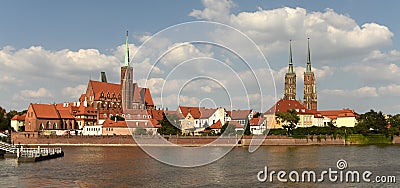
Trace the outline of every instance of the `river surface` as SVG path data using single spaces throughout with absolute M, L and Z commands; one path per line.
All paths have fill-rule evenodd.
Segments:
M 188 168 L 175 167 L 159 162 L 148 155 L 138 147 L 63 147 L 65 157 L 33 163 L 17 163 L 15 159 L 0 159 L 0 187 L 140 187 L 293 187 L 400 187 L 400 145 L 387 145 L 383 146 L 369 145 L 367 146 L 269 146 L 260 147 L 255 153 L 249 153 L 246 147 L 239 147 L 235 148 L 225 156 L 213 163 L 204 166 Z M 330 168 L 339 172 L 336 162 L 341 159 L 346 160 L 347 166 L 342 172 L 348 170 L 363 172 L 368 171 L 372 172 L 371 182 L 332 182 L 326 176 L 323 182 L 302 182 L 298 183 L 290 182 L 283 183 L 277 180 L 277 176 L 273 176 L 273 181 L 260 182 L 257 177 L 258 173 L 268 167 L 268 174 L 272 171 L 296 171 L 300 173 L 307 170 L 314 170 L 318 176 L 321 172 Z M 396 183 L 373 183 L 374 176 L 396 176 Z M 222 148 L 215 147 L 209 152 L 218 152 Z M 171 150 L 167 146 L 159 150 Z

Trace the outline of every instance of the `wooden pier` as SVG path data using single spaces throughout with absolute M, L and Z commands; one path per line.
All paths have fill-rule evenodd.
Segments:
M 15 158 L 20 162 L 34 162 L 62 157 L 64 156 L 64 153 L 61 148 L 42 148 L 39 146 L 36 148 L 29 148 L 17 147 L 8 143 L 0 142 L 0 150 L 2 150 L 4 154 L 4 157 L 9 158 Z

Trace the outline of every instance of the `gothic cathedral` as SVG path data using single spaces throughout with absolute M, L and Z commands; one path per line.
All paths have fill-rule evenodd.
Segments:
M 306 70 L 304 73 L 304 99 L 303 104 L 306 109 L 311 110 L 317 110 L 317 102 L 316 81 L 315 76 L 311 69 L 311 61 L 310 52 L 309 37 L 308 40 L 308 46 L 307 63 Z M 284 98 L 282 99 L 287 100 L 296 100 L 296 75 L 293 69 L 293 67 L 291 41 L 290 42 L 290 49 L 289 66 L 288 71 L 285 76 Z
M 283 100 L 295 100 L 296 98 L 296 75 L 293 68 L 292 54 L 291 41 L 290 42 L 290 49 L 289 66 L 288 71 L 285 75 L 285 81 L 284 96 Z

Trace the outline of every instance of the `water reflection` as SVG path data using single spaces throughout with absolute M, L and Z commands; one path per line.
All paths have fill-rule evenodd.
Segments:
M 336 160 L 345 159 L 349 165 L 348 169 L 369 170 L 378 175 L 395 175 L 400 181 L 400 160 L 397 156 L 400 152 L 400 146 L 278 146 L 260 147 L 255 153 L 249 153 L 247 148 L 235 148 L 227 155 L 221 159 L 209 165 L 193 168 L 182 168 L 166 165 L 150 157 L 138 147 L 64 147 L 65 157 L 56 159 L 34 163 L 17 164 L 15 159 L 0 159 L 0 187 L 130 187 L 134 186 L 141 187 L 171 187 L 182 186 L 186 187 L 199 186 L 211 187 L 226 186 L 266 187 L 266 183 L 259 183 L 256 177 L 257 173 L 267 165 L 270 170 L 299 170 L 312 169 L 317 171 L 329 168 L 336 168 Z M 167 147 L 156 148 L 161 154 L 178 159 L 179 154 Z M 292 183 L 280 184 L 274 184 L 268 183 L 268 186 L 277 187 L 287 186 L 306 187 L 313 186 L 317 187 L 317 184 L 296 184 Z M 364 186 L 371 187 L 370 184 L 326 184 L 322 186 L 332 185 L 339 187 L 351 186 L 355 187 Z M 221 148 L 215 147 L 209 151 L 210 155 L 221 153 Z M 391 187 L 399 187 L 400 183 L 395 184 L 379 184 L 379 186 Z M 194 159 L 197 154 L 193 153 Z

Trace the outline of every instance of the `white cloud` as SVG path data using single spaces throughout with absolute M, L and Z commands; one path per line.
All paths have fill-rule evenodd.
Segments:
M 176 43 L 172 45 L 171 45 L 168 50 L 170 50 L 161 60 L 160 58 L 160 62 L 169 67 L 173 67 L 178 65 L 178 64 L 182 63 L 187 60 L 194 58 L 203 57 L 212 57 L 214 53 L 203 51 L 197 48 L 192 44 L 188 43 Z
M 227 8 L 231 8 L 231 6 L 227 6 L 228 2 L 224 1 L 223 11 L 210 11 L 213 10 L 220 10 L 213 7 L 215 6 L 207 1 L 202 1 L 205 7 L 204 10 L 194 10 L 189 15 L 199 19 L 203 19 L 213 21 L 221 21 L 225 23 L 237 28 L 248 35 L 262 48 L 265 54 L 270 55 L 278 51 L 286 50 L 287 40 L 292 39 L 297 42 L 302 46 L 306 46 L 306 38 L 311 37 L 311 43 L 313 51 L 317 59 L 338 58 L 338 53 L 341 53 L 340 58 L 357 55 L 368 52 L 372 49 L 378 49 L 379 47 L 391 44 L 391 40 L 393 33 L 385 26 L 374 23 L 366 23 L 359 26 L 355 20 L 347 15 L 340 14 L 331 9 L 327 9 L 323 12 L 308 12 L 306 9 L 298 7 L 294 8 L 284 7 L 271 10 L 264 10 L 260 9 L 252 12 L 240 12 L 236 14 L 232 14 Z M 216 37 L 231 37 L 229 33 L 225 33 Z
M 383 86 L 378 88 L 379 93 L 383 96 L 400 96 L 400 85 L 392 84 L 391 85 Z
M 44 88 L 40 88 L 37 90 L 23 90 L 18 93 L 20 94 L 16 94 L 13 96 L 13 100 L 27 100 L 31 99 L 46 98 L 53 98 L 53 94 L 48 89 Z
M 196 97 L 194 97 L 183 95 L 179 95 L 179 99 L 177 94 L 169 94 L 171 95 L 160 97 L 154 97 L 153 99 L 156 105 L 159 105 L 163 107 L 167 107 L 172 108 L 172 109 L 177 108 L 178 105 L 189 106 L 198 106 L 200 101 L 200 99 Z
M 84 85 L 83 84 L 73 87 L 66 87 L 62 89 L 62 94 L 65 96 L 69 97 L 74 100 L 77 100 L 81 95 L 82 94 L 86 92 L 87 85 Z
M 392 50 L 386 53 L 384 53 L 379 50 L 375 50 L 371 52 L 363 59 L 363 62 L 367 62 L 365 63 L 372 62 L 390 62 L 399 61 L 400 59 L 400 51 L 396 50 Z
M 365 87 L 358 88 L 356 89 L 350 90 L 332 89 L 334 90 L 326 89 L 321 91 L 323 94 L 340 96 L 341 97 L 361 98 L 372 97 L 378 97 L 378 93 L 376 88 L 374 87 L 365 86 Z
M 203 4 L 205 5 L 205 9 L 203 10 L 194 10 L 188 15 L 195 17 L 199 19 L 213 20 L 220 21 L 226 21 L 227 18 L 228 20 L 228 15 L 230 11 L 231 8 L 235 6 L 235 4 L 230 0 L 216 0 L 218 1 L 212 0 L 203 0 Z
M 342 68 L 343 71 L 356 75 L 363 80 L 367 82 L 385 82 L 389 81 L 393 83 L 399 83 L 400 79 L 400 68 L 397 64 L 393 63 L 389 63 L 382 61 L 384 62 L 372 62 L 354 63 L 346 66 Z

